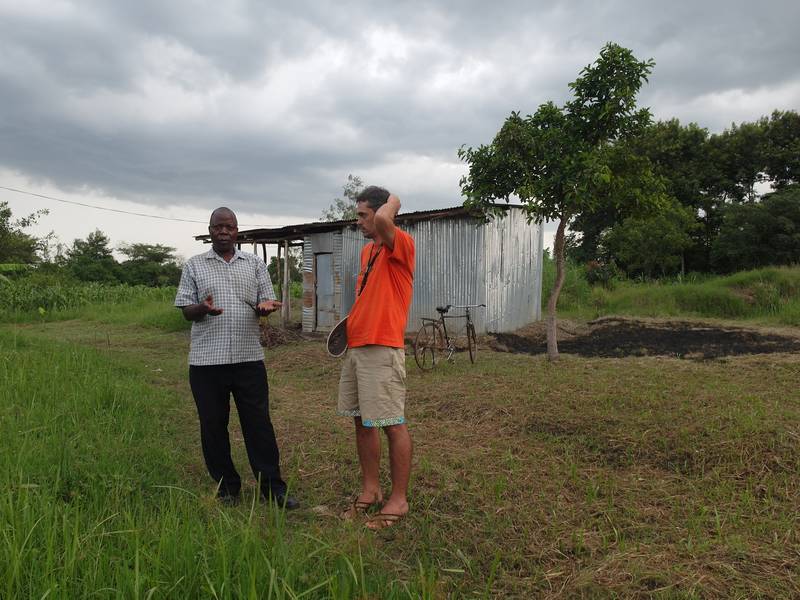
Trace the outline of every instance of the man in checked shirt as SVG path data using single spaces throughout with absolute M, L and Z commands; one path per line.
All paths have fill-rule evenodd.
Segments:
M 236 404 L 249 460 L 255 477 L 260 483 L 262 496 L 285 509 L 296 509 L 300 504 L 287 494 L 287 487 L 280 474 L 278 448 L 269 414 L 268 383 L 259 337 L 258 316 L 271 314 L 279 308 L 265 263 L 257 255 L 240 252 L 235 246 L 238 230 L 236 215 L 225 207 L 214 210 L 208 224 L 213 246 L 208 252 L 193 257 L 185 264 L 174 304 L 181 309 L 185 318 L 192 321 L 191 344 L 189 356 L 190 384 L 199 415 L 203 455 L 210 475 L 218 485 L 218 497 L 224 504 L 233 505 L 239 501 L 241 479 L 231 459 L 228 425 L 231 393 Z

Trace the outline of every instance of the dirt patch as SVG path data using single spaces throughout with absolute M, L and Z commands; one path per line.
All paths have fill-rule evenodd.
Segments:
M 264 320 L 259 323 L 260 333 L 260 343 L 262 347 L 269 348 L 273 348 L 284 344 L 301 341 L 305 338 L 302 333 L 302 325 L 291 323 L 284 327 L 277 327 L 270 324 Z
M 559 322 L 558 341 L 559 352 L 589 357 L 618 358 L 628 356 L 668 356 L 681 358 L 710 359 L 734 355 L 800 352 L 800 336 L 785 335 L 756 329 L 696 322 L 607 317 L 583 324 L 570 321 Z M 546 338 L 545 323 L 539 322 L 512 333 L 492 334 L 489 344 L 495 350 L 516 353 L 540 354 L 546 352 Z

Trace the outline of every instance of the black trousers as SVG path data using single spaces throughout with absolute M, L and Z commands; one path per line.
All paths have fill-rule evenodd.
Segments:
M 269 394 L 266 370 L 262 360 L 224 365 L 200 366 L 190 366 L 190 384 L 199 415 L 202 449 L 207 468 L 214 481 L 219 482 L 219 495 L 237 495 L 241 487 L 241 479 L 232 461 L 228 428 L 230 408 L 230 394 L 234 398 L 239 416 L 248 457 L 254 475 L 261 483 L 261 492 L 265 495 L 271 493 L 275 496 L 285 494 L 286 486 L 280 475 L 278 449 L 273 427 L 269 415 Z

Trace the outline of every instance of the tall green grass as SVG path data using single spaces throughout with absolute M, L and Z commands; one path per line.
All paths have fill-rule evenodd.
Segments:
M 560 293 L 558 301 L 558 311 L 566 313 L 578 313 L 590 305 L 592 292 L 592 287 L 586 279 L 584 268 L 567 260 L 564 284 Z M 542 312 L 546 314 L 548 300 L 556 278 L 555 260 L 546 256 L 543 261 L 542 294 Z
M 175 295 L 175 287 L 154 288 L 143 286 L 113 285 L 107 284 L 79 282 L 56 277 L 38 276 L 30 276 L 0 283 L 0 303 L 5 309 L 0 317 L 0 322 L 20 322 L 42 320 L 57 320 L 104 312 L 115 312 L 111 307 L 122 307 L 115 311 L 129 312 L 147 304 L 158 303 L 170 305 Z
M 738 273 L 722 277 L 708 276 L 687 281 L 673 280 L 639 282 L 627 280 L 614 282 L 610 287 L 592 286 L 587 282 L 583 267 L 568 263 L 565 281 L 558 303 L 558 311 L 561 316 L 589 319 L 611 314 L 653 317 L 674 317 L 681 316 L 728 319 L 742 319 L 782 325 L 800 326 L 800 267 L 772 267 Z M 555 267 L 552 259 L 544 262 L 543 293 L 543 312 L 555 278 Z
M 260 503 L 253 494 L 242 509 L 222 509 L 210 497 L 209 487 L 184 473 L 186 444 L 171 417 L 177 397 L 167 390 L 147 386 L 143 374 L 100 352 L 23 336 L 16 328 L 0 329 L 0 500 L 0 598 L 68 598 L 91 597 L 147 598 L 279 598 L 430 597 L 436 580 L 432 572 L 423 568 L 417 581 L 393 584 L 373 550 L 362 548 L 359 538 L 344 534 L 335 541 L 325 539 L 321 529 L 306 527 L 296 532 L 284 514 Z

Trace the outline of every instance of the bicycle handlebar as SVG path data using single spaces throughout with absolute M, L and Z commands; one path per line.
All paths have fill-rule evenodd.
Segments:
M 457 308 L 462 309 L 467 308 L 486 307 L 486 304 L 473 304 L 469 305 L 450 305 L 450 308 Z

